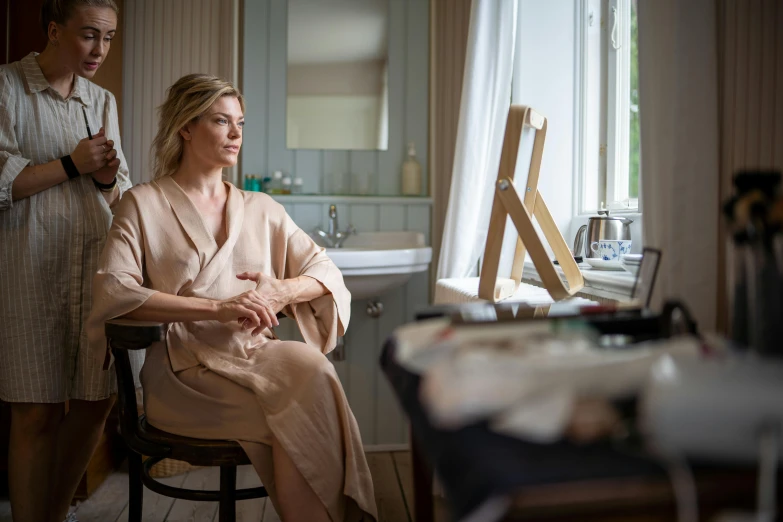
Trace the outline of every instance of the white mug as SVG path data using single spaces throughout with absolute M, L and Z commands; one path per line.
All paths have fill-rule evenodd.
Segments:
M 593 252 L 599 255 L 600 259 L 607 261 L 614 261 L 619 263 L 621 254 L 622 255 L 631 253 L 632 240 L 601 240 L 596 242 L 591 243 L 590 247 Z

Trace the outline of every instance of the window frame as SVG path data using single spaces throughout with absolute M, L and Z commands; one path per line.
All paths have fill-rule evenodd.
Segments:
M 630 120 L 631 0 L 579 0 L 577 4 L 575 35 L 577 78 L 577 117 L 575 123 L 575 142 L 578 149 L 575 154 L 575 215 L 591 215 L 603 208 L 616 213 L 642 213 L 641 199 L 629 197 L 630 171 Z M 612 36 L 615 17 L 613 8 L 618 16 L 613 46 Z

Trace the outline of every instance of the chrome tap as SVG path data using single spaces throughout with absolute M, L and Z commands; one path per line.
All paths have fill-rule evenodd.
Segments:
M 350 235 L 354 235 L 357 233 L 354 227 L 351 224 L 344 232 L 339 230 L 337 210 L 335 205 L 330 205 L 329 210 L 329 220 L 326 233 L 318 227 L 313 230 L 312 234 L 316 235 L 322 238 L 326 244 L 327 247 L 336 248 L 341 248 L 343 243 Z

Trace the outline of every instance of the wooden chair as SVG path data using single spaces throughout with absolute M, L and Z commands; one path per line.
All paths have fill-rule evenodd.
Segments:
M 521 283 L 526 251 L 528 251 L 544 286 L 555 301 L 573 296 L 584 287 L 583 277 L 538 188 L 538 183 L 547 127 L 547 119 L 528 106 L 512 105 L 509 110 L 491 215 L 478 288 L 478 298 L 495 302 L 514 294 L 500 294 L 496 291 L 498 273 L 505 234 L 507 215 L 511 218 L 518 235 L 511 270 L 511 278 L 514 282 L 514 292 Z M 526 182 L 522 187 L 525 198 L 521 198 L 515 183 L 515 175 L 521 140 L 524 132 L 535 132 L 531 159 Z M 534 216 L 565 275 L 568 286 L 564 284 L 532 223 Z
M 148 424 L 144 414 L 138 414 L 134 383 L 127 350 L 145 350 L 153 343 L 165 340 L 166 324 L 125 320 L 112 320 L 105 323 L 105 333 L 114 358 L 118 384 L 118 401 L 121 433 L 129 448 L 129 522 L 140 522 L 142 518 L 143 492 L 142 485 L 163 496 L 194 501 L 219 501 L 219 522 L 235 522 L 235 501 L 269 496 L 263 487 L 236 490 L 236 466 L 251 463 L 240 445 L 235 441 L 198 439 L 175 435 L 158 429 Z M 220 491 L 199 491 L 174 487 L 160 483 L 150 476 L 150 469 L 157 463 L 166 458 L 184 461 L 196 466 L 220 466 Z M 142 464 L 142 455 L 150 457 Z

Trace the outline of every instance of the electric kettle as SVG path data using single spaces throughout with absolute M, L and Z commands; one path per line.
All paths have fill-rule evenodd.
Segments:
M 576 257 L 582 256 L 582 249 L 586 258 L 598 258 L 599 254 L 591 250 L 590 245 L 594 242 L 602 240 L 631 240 L 631 233 L 630 224 L 634 222 L 629 218 L 609 216 L 609 210 L 600 210 L 597 216 L 590 217 L 587 225 L 582 225 L 577 232 L 574 243 L 573 254 Z

